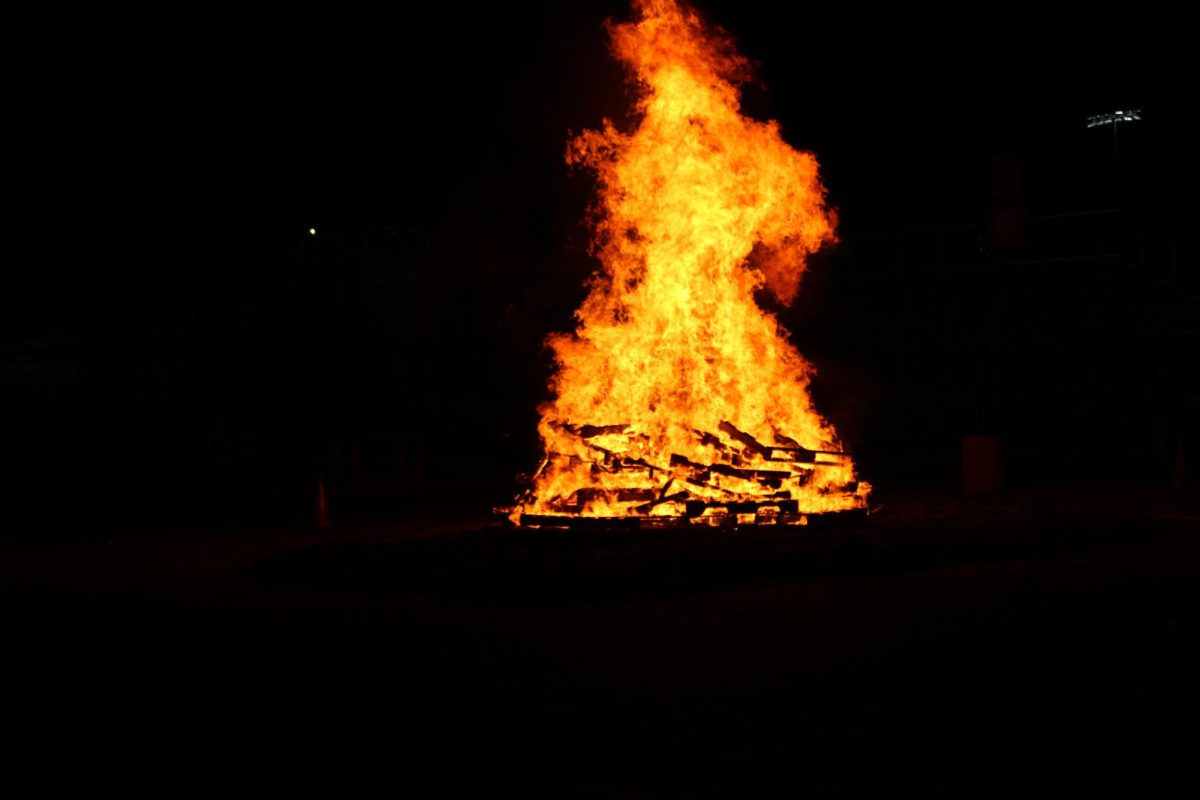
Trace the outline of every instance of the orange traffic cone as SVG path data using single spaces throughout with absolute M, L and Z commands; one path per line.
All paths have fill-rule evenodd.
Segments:
M 331 525 L 326 490 L 323 476 L 318 479 L 314 513 L 314 526 L 321 528 L 328 527 Z

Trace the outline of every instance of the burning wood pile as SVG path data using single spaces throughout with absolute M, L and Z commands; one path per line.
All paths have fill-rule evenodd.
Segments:
M 554 525 L 578 526 L 581 520 L 592 519 L 611 525 L 615 518 L 635 522 L 644 527 L 670 527 L 686 524 L 728 525 L 805 524 L 807 515 L 801 512 L 799 488 L 806 486 L 817 470 L 847 467 L 846 453 L 829 450 L 809 450 L 790 438 L 776 433 L 776 444 L 767 445 L 723 420 L 718 427 L 720 434 L 695 430 L 696 443 L 710 450 L 712 460 L 703 464 L 679 453 L 672 453 L 665 467 L 629 454 L 637 437 L 626 425 L 604 426 L 562 426 L 591 456 L 552 454 L 544 460 L 535 479 L 554 462 L 566 461 L 567 469 L 584 465 L 593 476 L 610 476 L 609 485 L 584 485 L 566 497 L 558 495 L 545 505 L 550 513 L 521 515 L 520 523 L 533 526 Z M 618 437 L 625 445 L 620 453 L 596 443 L 597 439 Z M 858 485 L 854 482 L 823 493 L 856 493 Z M 537 502 L 531 491 L 521 498 L 522 503 Z
M 797 293 L 807 256 L 835 239 L 836 215 L 826 207 L 814 155 L 794 149 L 783 140 L 778 123 L 753 121 L 740 113 L 739 87 L 751 73 L 724 31 L 707 26 L 695 11 L 672 0 L 635 0 L 637 20 L 610 26 L 614 55 L 628 66 L 639 96 L 634 129 L 626 134 L 606 119 L 601 130 L 584 131 L 568 145 L 567 163 L 588 167 L 598 175 L 594 246 L 601 265 L 577 314 L 577 330 L 548 339 L 557 366 L 539 428 L 546 455 L 529 488 L 506 513 L 514 523 L 528 525 L 634 524 L 638 526 L 804 524 L 810 514 L 864 509 L 870 487 L 859 479 L 832 426 L 811 406 L 808 387 L 815 371 L 790 342 L 775 317 L 756 302 L 763 291 L 788 305 Z

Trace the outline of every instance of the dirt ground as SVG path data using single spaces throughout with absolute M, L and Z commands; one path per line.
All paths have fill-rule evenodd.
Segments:
M 1197 795 L 1200 751 L 1200 519 L 1194 497 L 1095 490 L 1013 494 L 972 501 L 936 493 L 895 498 L 865 523 L 791 530 L 673 533 L 514 531 L 471 509 L 404 519 L 361 519 L 318 530 L 298 525 L 161 523 L 16 533 L 3 540 L 3 746 L 9 779 L 35 797 L 83 788 L 87 794 L 326 796 L 663 798 L 841 796 L 918 791 L 955 797 Z

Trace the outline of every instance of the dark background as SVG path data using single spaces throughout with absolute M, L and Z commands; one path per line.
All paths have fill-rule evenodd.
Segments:
M 0 390 L 4 398 L 1 498 L 19 517 L 127 515 L 161 507 L 306 514 L 320 474 L 346 506 L 458 491 L 482 505 L 503 500 L 538 457 L 535 409 L 550 370 L 542 338 L 568 326 L 592 268 L 582 221 L 593 187 L 587 173 L 570 174 L 561 159 L 569 135 L 608 116 L 626 121 L 629 93 L 608 53 L 603 20 L 629 16 L 622 3 L 422 8 L 316 5 L 275 13 L 195 6 L 155 11 L 57 11 L 29 3 L 5 12 L 5 252 L 0 317 Z M 744 94 L 747 114 L 780 120 L 791 144 L 816 152 L 841 223 L 841 243 L 814 258 L 797 304 L 777 311 L 802 351 L 818 364 L 817 401 L 854 449 L 865 477 L 880 486 L 956 484 L 963 434 L 1002 435 L 1009 485 L 1088 482 L 1170 483 L 1179 437 L 1192 436 L 1198 323 L 1193 58 L 1179 20 L 1126 10 L 1053 17 L 1040 7 L 993 6 L 955 15 L 899 9 L 709 2 L 702 6 L 761 67 Z M 1140 108 L 1143 121 L 1088 130 L 1088 114 Z
M 744 94 L 747 113 L 780 119 L 789 142 L 818 154 L 843 240 L 813 260 L 795 307 L 775 310 L 820 372 L 813 391 L 877 489 L 877 514 L 785 529 L 589 532 L 501 528 L 488 513 L 538 460 L 535 410 L 550 372 L 543 337 L 568 328 L 593 266 L 581 224 L 593 185 L 561 161 L 570 131 L 624 117 L 628 98 L 601 24 L 628 15 L 622 3 L 421 8 L 309 5 L 276 13 L 207 5 L 63 12 L 28 2 L 0 11 L 4 151 L 0 327 L 0 786 L 39 793 L 298 796 L 671 798 L 883 795 L 910 788 L 952 797 L 1197 796 L 1200 546 L 1195 482 L 1198 265 L 1193 45 L 1189 25 L 1147 9 L 1055 16 L 1044 6 L 977 5 L 955 17 L 903 7 L 713 2 L 703 6 L 762 68 Z M 963 436 L 1002 437 L 1006 491 L 962 496 Z M 1088 114 L 1141 108 L 1142 121 L 1088 130 Z M 332 526 L 313 525 L 317 478 L 325 476 Z

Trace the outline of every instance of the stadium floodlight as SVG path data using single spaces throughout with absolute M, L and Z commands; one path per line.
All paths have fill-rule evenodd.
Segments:
M 1113 165 L 1113 198 L 1114 208 L 1120 208 L 1120 168 L 1119 123 L 1137 121 L 1141 120 L 1141 109 L 1117 110 L 1113 112 L 1090 115 L 1086 127 L 1093 128 L 1108 125 L 1112 125 L 1114 150 Z
M 1140 109 L 1133 110 L 1118 110 L 1113 112 L 1090 115 L 1087 121 L 1087 127 L 1090 128 L 1106 125 L 1115 125 L 1121 122 L 1141 121 Z

